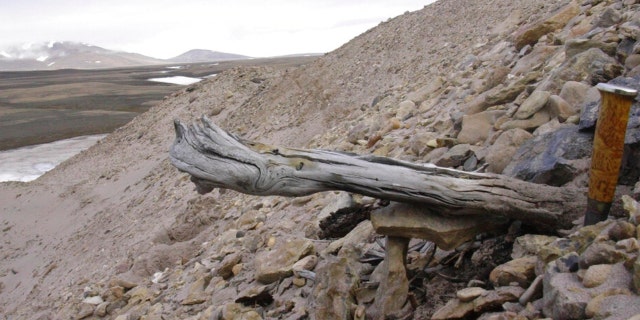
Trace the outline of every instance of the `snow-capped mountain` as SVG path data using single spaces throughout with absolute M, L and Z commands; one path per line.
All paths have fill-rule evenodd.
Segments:
M 0 70 L 7 71 L 40 70 L 69 68 L 80 69 L 111 68 L 172 63 L 170 61 L 157 59 L 134 53 L 115 51 L 84 43 L 64 41 L 60 42 L 27 43 L 20 45 L 4 48 L 0 48 Z
M 241 55 L 201 49 L 193 49 L 171 59 L 157 59 L 139 54 L 110 50 L 90 44 L 66 41 L 62 42 L 52 42 L 29 43 L 0 49 L 0 71 L 48 70 L 69 68 L 78 69 L 112 68 L 161 64 L 206 62 L 246 59 L 250 57 Z

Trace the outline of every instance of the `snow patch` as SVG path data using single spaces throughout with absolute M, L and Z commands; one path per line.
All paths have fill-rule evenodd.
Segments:
M 43 144 L 2 151 L 0 151 L 0 182 L 7 181 L 19 181 L 26 182 L 34 180 L 46 172 L 51 170 L 62 162 L 93 145 L 99 140 L 107 135 L 98 135 L 84 136 Z
M 165 270 L 161 272 L 157 272 L 153 274 L 151 281 L 156 284 L 162 282 L 166 281 L 165 274 L 168 270 L 168 268 L 165 268 Z
M 181 76 L 171 76 L 173 77 L 153 78 L 147 79 L 150 81 L 165 83 L 175 84 L 182 85 L 189 85 L 195 83 L 196 83 L 202 80 L 201 78 L 197 78 Z
M 36 59 L 37 61 L 42 62 L 46 61 L 49 57 L 47 56 L 41 56 Z
M 168 67 L 166 68 L 168 69 L 182 69 L 182 66 L 170 66 Z
M 12 56 L 8 53 L 5 51 L 0 51 L 0 56 L 2 56 L 6 58 L 11 58 Z
M 46 65 L 49 66 L 49 67 L 55 64 L 55 62 L 52 62 Z

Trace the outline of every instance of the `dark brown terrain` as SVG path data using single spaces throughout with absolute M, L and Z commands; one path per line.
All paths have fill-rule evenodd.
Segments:
M 224 70 L 240 66 L 297 65 L 313 60 L 318 57 L 289 57 L 283 58 L 245 60 L 202 63 L 161 65 L 107 69 L 86 70 L 68 69 L 40 71 L 22 71 L 0 72 L 0 151 L 23 146 L 44 143 L 84 135 L 108 133 L 125 124 L 139 114 L 162 101 L 167 95 L 181 89 L 182 85 L 171 84 L 148 81 L 149 78 L 180 76 L 202 78 L 217 74 Z

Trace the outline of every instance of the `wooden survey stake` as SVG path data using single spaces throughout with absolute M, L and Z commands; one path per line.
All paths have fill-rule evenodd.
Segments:
M 601 92 L 601 104 L 594 138 L 592 160 L 590 170 L 587 209 L 585 214 L 584 225 L 591 225 L 607 219 L 616 188 L 618 180 L 624 147 L 624 142 L 630 108 L 637 93 L 636 90 L 609 84 L 600 83 L 596 87 Z

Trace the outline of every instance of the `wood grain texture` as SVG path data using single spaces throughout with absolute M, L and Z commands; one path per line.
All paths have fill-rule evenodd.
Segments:
M 612 201 L 614 197 L 624 150 L 624 141 L 626 132 L 630 109 L 633 102 L 633 97 L 602 91 L 600 91 L 602 97 L 599 115 L 594 136 L 594 144 L 590 171 L 589 190 L 589 198 L 602 202 L 608 203 Z
M 176 138 L 170 150 L 170 159 L 175 167 L 190 174 L 200 193 L 209 192 L 215 188 L 232 189 L 246 194 L 259 195 L 303 196 L 322 191 L 340 190 L 394 201 L 427 204 L 431 211 L 442 214 L 461 215 L 492 214 L 521 220 L 533 225 L 549 228 L 565 228 L 570 226 L 570 221 L 584 212 L 586 198 L 585 191 L 535 184 L 496 174 L 467 172 L 430 165 L 422 165 L 382 157 L 357 155 L 333 151 L 296 149 L 272 146 L 245 140 L 224 131 L 206 118 L 202 118 L 200 122 L 189 126 L 175 121 Z

